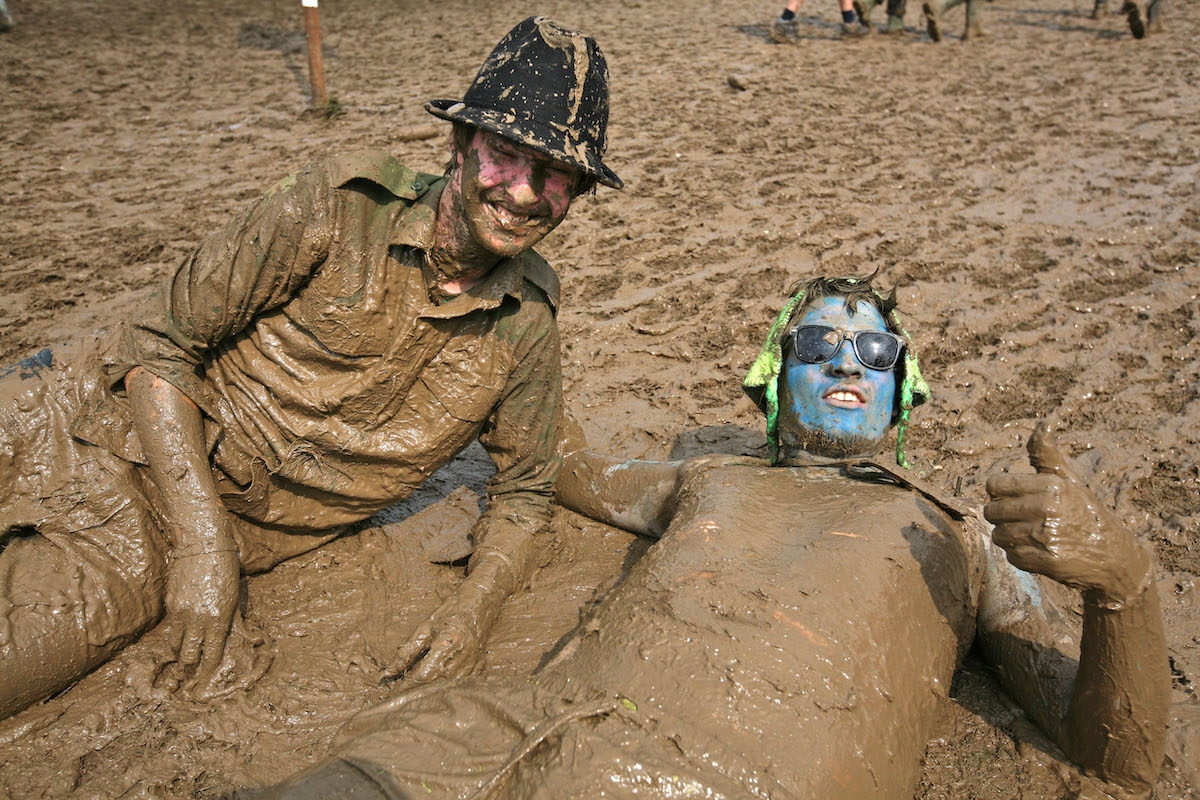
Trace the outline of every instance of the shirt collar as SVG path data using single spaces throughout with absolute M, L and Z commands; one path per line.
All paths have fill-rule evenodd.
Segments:
M 501 259 L 481 282 L 468 291 L 438 306 L 430 306 L 421 316 L 433 318 L 455 318 L 479 309 L 497 308 L 508 295 L 520 301 L 523 296 L 523 283 L 526 277 L 529 253 L 523 253 L 515 257 Z M 444 179 L 432 183 L 426 192 L 401 212 L 394 226 L 391 238 L 393 244 L 427 251 L 433 247 L 437 207 L 445 185 Z

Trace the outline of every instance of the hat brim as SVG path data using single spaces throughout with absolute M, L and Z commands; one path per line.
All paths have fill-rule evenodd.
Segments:
M 562 138 L 532 120 L 520 120 L 510 113 L 501 112 L 491 109 L 468 106 L 461 101 L 449 99 L 437 99 L 425 103 L 426 110 L 437 117 L 453 122 L 465 123 L 504 137 L 572 166 L 595 178 L 599 182 L 616 190 L 624 187 L 623 181 L 611 170 L 602 163 L 597 155 L 589 150 L 581 154 L 552 146 L 548 143 Z

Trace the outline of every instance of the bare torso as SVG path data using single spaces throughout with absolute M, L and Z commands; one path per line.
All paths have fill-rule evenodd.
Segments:
M 919 775 L 920 760 L 961 657 L 973 639 L 982 567 L 959 524 L 915 491 L 816 468 L 722 466 L 696 474 L 681 488 L 678 508 L 667 531 L 529 681 L 470 679 L 402 695 L 352 725 L 340 757 L 404 790 L 419 785 L 447 797 L 497 796 L 517 798 L 649 797 L 891 798 L 910 796 Z
M 911 792 L 940 700 L 973 636 L 981 571 L 972 564 L 960 527 L 937 507 L 909 489 L 852 479 L 822 469 L 734 466 L 705 471 L 682 489 L 679 508 L 664 538 L 651 549 L 576 632 L 575 637 L 541 674 L 541 685 L 567 694 L 597 689 L 629 698 L 692 761 L 707 761 L 723 772 L 763 776 L 799 797 L 898 797 Z M 725 765 L 711 748 L 719 740 L 721 752 L 744 755 Z

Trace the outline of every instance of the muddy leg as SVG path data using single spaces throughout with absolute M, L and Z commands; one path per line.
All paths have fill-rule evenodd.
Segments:
M 931 39 L 935 42 L 940 42 L 943 34 L 942 25 L 942 18 L 945 12 L 963 2 L 965 0 L 928 0 L 923 5 L 923 13 L 925 17 L 927 31 Z
M 982 12 L 982 0 L 967 0 L 966 7 L 966 22 L 963 37 L 964 41 L 981 38 L 984 34 L 981 22 Z
M 66 686 L 89 668 L 87 638 L 83 623 L 80 577 L 59 551 L 38 536 L 19 536 L 14 538 L 0 555 L 0 580 L 3 584 L 0 596 L 0 665 L 5 677 L 0 686 L 0 718 L 6 717 Z
M 853 8 L 859 19 L 860 24 L 869 27 L 870 23 L 869 17 L 872 11 L 878 4 L 877 0 L 853 0 Z
M 162 595 L 153 596 L 155 580 L 146 581 L 147 572 L 130 581 L 101 560 L 80 556 L 85 548 L 64 547 L 30 531 L 13 536 L 0 552 L 0 700 L 0 720 L 63 689 L 99 665 L 159 620 L 162 613 Z
M 928 0 L 923 5 L 922 9 L 928 34 L 933 42 L 941 42 L 941 18 L 942 6 L 940 0 Z
M 1146 31 L 1161 32 L 1160 13 L 1163 0 L 1150 0 L 1146 8 Z
M 906 4 L 907 0 L 887 0 L 887 13 L 888 17 L 886 25 L 882 31 L 886 34 L 897 34 L 903 32 L 904 28 L 904 18 L 906 11 Z

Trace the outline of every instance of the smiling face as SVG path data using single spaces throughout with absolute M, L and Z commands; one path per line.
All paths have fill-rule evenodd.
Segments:
M 562 222 L 568 211 L 579 176 L 577 169 L 497 135 L 476 128 L 462 152 L 455 154 L 458 168 L 453 171 L 448 184 L 446 201 L 458 216 L 458 230 L 472 241 L 462 243 L 460 251 L 465 253 L 481 249 L 495 256 L 512 257 L 532 247 Z
M 800 362 L 789 349 L 779 384 L 779 431 L 781 443 L 787 449 L 799 448 L 822 456 L 841 457 L 873 452 L 890 427 L 896 390 L 896 378 L 893 370 L 879 371 L 862 366 L 850 341 L 843 341 L 832 359 L 819 365 Z M 826 297 L 813 302 L 796 321 L 794 325 L 822 325 L 845 331 L 888 331 L 886 324 L 878 310 L 868 303 L 859 301 L 854 316 L 847 313 L 844 297 Z

